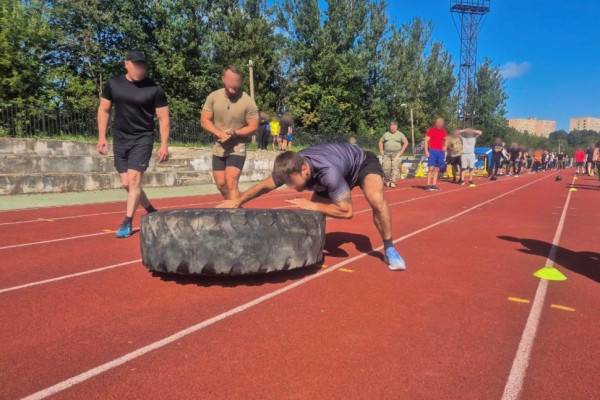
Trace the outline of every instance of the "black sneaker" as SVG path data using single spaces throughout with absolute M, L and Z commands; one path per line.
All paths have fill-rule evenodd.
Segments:
M 435 191 L 434 186 L 432 185 L 428 185 L 425 187 L 425 191 Z
M 432 191 L 440 191 L 440 188 L 436 185 L 432 185 L 431 187 Z

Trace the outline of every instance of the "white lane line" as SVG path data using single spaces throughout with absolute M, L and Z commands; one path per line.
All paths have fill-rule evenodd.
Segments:
M 93 269 L 85 270 L 80 272 L 39 281 L 32 282 L 16 286 L 3 289 L 0 289 L 0 294 L 6 292 L 13 291 L 30 287 L 76 277 L 83 275 L 99 272 L 121 266 L 142 261 L 139 259 L 125 262 L 115 265 Z M 445 192 L 441 192 L 434 195 L 423 196 L 389 204 L 390 207 L 392 207 L 424 198 L 437 196 L 455 191 L 461 189 L 457 189 Z M 371 211 L 371 207 L 361 210 L 354 213 L 356 215 Z M 291 205 L 287 206 L 276 207 L 277 209 L 288 208 L 295 208 L 295 206 Z M 114 233 L 114 231 L 106 232 L 107 233 Z M 332 219 L 328 217 L 327 219 Z
M 340 262 L 326 269 L 322 269 L 318 272 L 236 307 L 177 332 L 98 366 L 27 396 L 23 400 L 38 400 L 46 398 L 99 375 L 142 356 L 148 353 L 161 348 L 225 319 L 240 313 L 300 286 L 339 269 L 344 266 L 382 249 L 382 245 L 370 252 L 360 254 Z M 549 177 L 547 176 L 535 180 L 475 205 L 463 211 L 402 236 L 394 240 L 395 244 L 418 234 L 431 229 L 468 213 L 517 191 Z
M 115 232 L 111 231 L 109 232 L 100 232 L 75 236 L 66 237 L 41 241 L 24 243 L 11 245 L 0 247 L 0 250 L 4 250 L 22 247 L 58 242 L 71 240 L 91 237 L 105 235 L 110 234 Z
M 49 220 L 55 221 L 60 220 L 65 220 L 105 215 L 118 214 L 123 213 L 123 209 L 119 211 L 112 211 L 93 213 L 73 215 L 72 216 L 54 217 L 42 217 L 34 219 L 28 220 L 23 220 L 6 222 L 0 223 L 0 226 L 11 225 L 40 222 L 46 222 Z M 178 205 L 174 205 L 158 207 L 161 209 L 168 209 L 173 208 L 194 206 L 203 205 L 208 205 L 217 204 L 223 200 L 217 200 L 215 201 L 210 201 L 191 203 L 187 203 Z M 282 193 L 278 194 L 268 195 L 267 198 L 272 197 L 276 197 L 285 196 L 289 194 L 287 193 Z M 289 193 L 290 195 L 294 193 Z
M 5 222 L 1 222 L 0 226 L 18 225 L 27 223 L 46 222 L 50 222 L 75 219 L 89 217 L 118 214 L 123 214 L 122 210 L 118 211 L 112 211 L 65 216 L 59 217 L 42 217 L 29 220 L 24 220 Z M 170 209 L 175 208 L 196 206 L 205 205 L 215 205 L 221 202 L 223 200 L 219 200 L 215 201 L 211 201 L 165 206 L 159 206 L 158 209 Z M 286 191 L 286 193 L 273 194 L 261 197 L 264 199 L 279 197 L 292 196 L 296 194 L 293 192 Z M 400 188 L 387 190 L 385 193 L 411 189 L 411 187 Z M 351 196 L 354 197 L 362 196 L 359 194 Z
M 28 288 L 32 286 L 36 286 L 77 277 L 83 275 L 91 274 L 123 266 L 132 264 L 137 262 L 141 262 L 141 258 L 136 260 L 126 261 L 121 263 L 98 268 L 90 269 L 67 275 L 63 275 L 52 278 L 42 280 L 23 284 L 21 285 L 0 289 L 0 294 L 7 292 L 11 292 L 16 290 Z M 446 193 L 450 193 L 461 189 L 457 189 L 446 192 L 441 192 L 434 195 L 417 197 L 410 199 L 389 204 L 390 208 L 395 206 L 424 198 L 438 196 Z M 371 207 L 355 212 L 354 215 L 362 214 L 371 211 Z M 290 206 L 274 207 L 278 209 L 283 208 L 292 208 L 296 206 L 288 205 Z M 106 233 L 115 233 L 113 231 Z
M 115 233 L 117 231 L 104 231 L 95 233 L 72 236 L 65 237 L 61 238 L 51 239 L 40 241 L 22 243 L 3 246 L 0 247 L 0 251 L 10 249 L 16 248 L 27 247 L 36 245 L 47 244 L 84 238 L 98 236 L 106 235 Z M 276 208 L 293 208 L 296 206 L 290 205 L 279 207 L 273 207 Z M 360 197 L 365 196 L 362 194 L 357 194 L 352 197 Z M 434 197 L 434 195 L 430 196 L 425 196 L 419 198 L 428 197 Z M 449 193 L 457 190 L 453 190 L 444 193 Z M 182 206 L 170 207 L 173 208 L 178 208 Z M 410 201 L 418 200 L 415 198 Z M 398 191 L 403 189 L 395 189 Z M 385 193 L 392 191 L 393 190 L 387 191 Z M 134 228 L 135 230 L 140 228 Z M 444 192 L 438 193 L 443 194 Z
M 104 267 L 82 271 L 77 273 L 50 278 L 45 280 L 32 282 L 16 286 L 3 289 L 0 289 L 0 294 L 6 292 L 17 290 L 39 285 L 76 277 L 83 275 L 99 272 L 141 261 L 141 259 L 129 261 L 120 264 Z M 424 198 L 431 197 L 435 197 L 446 193 L 450 193 L 461 189 L 456 189 L 450 191 L 438 193 L 434 195 L 423 196 L 389 204 L 390 207 L 392 207 Z M 371 207 L 361 210 L 354 213 L 356 215 L 371 211 Z M 293 205 L 286 205 L 288 206 L 275 207 L 276 209 L 291 208 L 297 207 Z M 102 232 L 107 234 L 111 233 L 115 233 L 115 231 Z M 327 219 L 332 219 L 328 217 Z
M 0 251 L 9 249 L 33 246 L 35 245 L 48 244 L 58 242 L 80 239 L 90 237 L 112 234 L 117 231 L 104 231 L 102 232 L 66 237 L 41 241 L 23 243 L 4 246 L 0 247 Z M 414 201 L 431 197 L 435 197 L 462 190 L 466 190 L 467 186 L 447 191 L 442 191 L 432 195 L 427 195 L 409 199 L 394 203 L 389 204 L 390 207 L 411 202 Z M 494 183 L 509 182 L 509 180 L 504 180 L 502 181 L 489 181 L 479 185 L 479 187 Z M 385 193 L 402 190 L 407 188 L 399 188 L 385 191 Z M 352 196 L 353 197 L 364 197 L 364 194 L 360 193 Z M 367 212 L 371 209 L 367 209 L 354 213 L 357 214 Z M 293 208 L 296 206 L 283 206 L 281 207 L 274 207 L 277 208 Z M 182 206 L 172 207 L 173 208 L 181 207 Z
M 23 243 L 4 246 L 0 247 L 0 251 L 8 249 L 32 246 L 34 245 L 47 244 L 90 237 L 105 235 L 114 233 L 116 231 L 105 231 L 96 233 L 80 235 L 40 241 Z M 432 195 L 427 195 L 409 199 L 394 203 L 389 204 L 390 207 L 411 202 L 414 201 L 431 197 L 435 197 L 462 190 L 466 190 L 467 186 L 447 191 L 442 191 Z M 504 180 L 499 182 L 497 181 L 494 182 L 490 181 L 479 185 L 479 187 L 494 183 L 509 182 L 509 180 Z M 400 188 L 386 191 L 384 192 L 386 193 L 403 190 L 409 188 Z M 353 197 L 364 197 L 364 194 L 360 193 L 352 196 Z M 358 214 L 369 211 L 371 209 L 365 209 L 354 214 Z M 277 208 L 292 208 L 295 206 L 283 206 L 281 207 L 274 207 Z M 181 207 L 182 206 L 172 207 L 173 208 Z
M 0 294 L 30 287 L 40 285 L 72 278 L 94 273 L 116 268 L 133 264 L 141 262 L 141 259 L 138 259 L 107 266 L 94 269 L 91 269 L 75 273 L 47 279 L 28 283 L 16 286 L 0 289 Z
M 544 279 L 540 279 L 535 295 L 532 306 L 517 349 L 501 400 L 517 400 L 521 393 L 530 359 L 533 346 L 536 336 L 544 304 L 548 286 L 548 281 Z M 554 267 L 554 262 L 563 230 L 567 212 L 570 203 L 572 192 L 569 191 L 567 195 L 549 253 L 544 266 Z

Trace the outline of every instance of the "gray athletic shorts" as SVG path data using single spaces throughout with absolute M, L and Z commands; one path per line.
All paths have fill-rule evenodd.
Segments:
M 461 165 L 462 169 L 474 169 L 477 161 L 477 159 L 476 155 L 471 153 L 472 154 L 462 154 L 461 157 Z

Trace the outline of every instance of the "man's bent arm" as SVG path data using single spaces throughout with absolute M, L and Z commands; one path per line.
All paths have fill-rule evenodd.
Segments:
M 401 157 L 404 153 L 408 147 L 408 140 L 405 138 L 403 138 L 402 143 L 402 148 L 398 155 L 398 157 Z
M 351 201 L 348 193 L 348 199 L 343 199 L 339 201 L 332 203 L 328 204 L 324 203 L 314 203 L 314 210 L 322 213 L 327 216 L 340 219 L 349 219 L 353 217 L 353 209 Z
M 250 136 L 256 132 L 258 128 L 259 123 L 257 118 L 253 118 L 246 121 L 247 125 L 239 129 L 235 130 L 237 136 L 241 136 L 243 137 Z
M 227 134 L 215 126 L 212 120 L 214 114 L 210 111 L 206 111 L 202 110 L 201 113 L 200 123 L 202 128 L 209 133 L 219 139 L 223 138 Z
M 255 198 L 265 194 L 277 188 L 277 187 L 271 175 L 269 177 L 260 182 L 253 186 L 243 193 L 241 195 L 237 202 L 241 205 Z

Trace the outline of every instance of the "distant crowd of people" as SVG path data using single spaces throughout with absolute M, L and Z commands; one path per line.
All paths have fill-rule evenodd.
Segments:
M 294 131 L 293 120 L 290 114 L 287 112 L 279 116 L 275 114 L 270 115 L 266 112 L 262 111 L 259 116 L 259 126 L 256 133 L 258 148 L 262 150 L 268 150 L 269 142 L 271 143 L 271 151 L 284 151 L 293 149 L 294 135 Z
M 591 176 L 597 175 L 600 180 L 600 141 L 594 146 L 589 146 L 585 151 L 582 147 L 577 149 L 574 156 L 576 169 L 576 174 L 585 174 Z
M 580 148 L 571 156 L 564 151 L 551 151 L 538 148 L 532 150 L 514 141 L 509 146 L 500 138 L 496 138 L 491 146 L 491 156 L 487 165 L 483 161 L 481 167 L 486 168 L 490 180 L 495 180 L 500 176 L 518 176 L 525 173 L 532 173 L 575 166 L 577 174 L 600 175 L 600 142 L 586 149 Z M 449 169 L 451 181 L 458 184 L 474 186 L 473 173 L 478 160 L 475 150 L 477 140 L 483 133 L 479 130 L 470 128 L 454 130 L 451 135 L 447 133 L 444 120 L 440 117 L 426 133 L 424 144 L 424 154 L 427 159 L 428 171 L 426 190 L 431 191 L 440 190 L 437 184 L 440 172 L 444 173 Z M 398 130 L 397 122 L 392 121 L 388 131 L 381 137 L 379 145 L 386 186 L 395 188 L 395 183 L 400 174 L 402 156 L 408 146 L 408 142 L 404 134 Z M 356 143 L 356 137 L 351 137 L 350 141 Z M 486 156 L 482 154 L 481 159 L 486 160 Z

